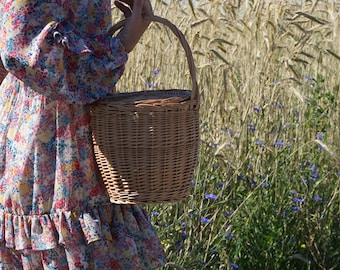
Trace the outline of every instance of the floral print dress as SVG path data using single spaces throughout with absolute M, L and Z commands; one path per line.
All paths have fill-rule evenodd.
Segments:
M 86 0 L 82 1 L 62 0 L 2 0 L 0 6 L 0 45 L 1 59 L 8 73 L 0 87 L 0 269 L 103 269 L 154 269 L 164 264 L 165 255 L 156 233 L 145 211 L 137 205 L 119 205 L 110 203 L 107 193 L 97 174 L 93 153 L 89 121 L 88 105 L 111 92 L 123 72 L 127 57 L 120 40 L 107 34 L 108 29 L 111 25 L 111 4 L 109 0 Z

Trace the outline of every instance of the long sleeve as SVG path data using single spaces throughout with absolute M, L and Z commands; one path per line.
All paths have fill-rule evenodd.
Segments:
M 110 93 L 123 72 L 127 57 L 123 46 L 118 38 L 112 37 L 107 34 L 108 28 L 111 24 L 111 9 L 109 1 L 83 1 L 61 0 L 44 1 L 36 0 L 5 0 L 0 5 L 0 48 L 1 58 L 7 71 L 11 73 L 23 82 L 28 87 L 52 99 L 62 100 L 74 104 L 90 103 Z

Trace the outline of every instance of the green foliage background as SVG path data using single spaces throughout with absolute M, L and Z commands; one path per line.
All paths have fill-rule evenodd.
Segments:
M 192 183 L 190 197 L 179 203 L 146 206 L 168 255 L 168 262 L 165 269 L 340 269 L 340 143 L 339 75 L 340 53 L 340 3 L 336 1 L 224 1 L 220 0 L 186 1 L 159 1 L 153 0 L 155 14 L 169 19 L 184 33 L 191 47 L 195 60 L 201 95 L 201 143 L 198 167 Z M 190 89 L 190 77 L 183 50 L 171 32 L 161 25 L 152 24 L 130 58 L 125 74 L 118 86 L 119 91 L 148 89 L 181 88 Z

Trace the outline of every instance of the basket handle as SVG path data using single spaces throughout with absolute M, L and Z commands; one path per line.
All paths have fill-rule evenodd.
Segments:
M 144 19 L 147 20 L 160 23 L 165 25 L 169 27 L 170 29 L 175 35 L 179 40 L 181 44 L 184 49 L 187 59 L 189 67 L 189 69 L 192 81 L 192 88 L 191 99 L 194 100 L 199 99 L 199 94 L 197 81 L 196 74 L 196 70 L 192 53 L 190 47 L 183 34 L 175 25 L 168 20 L 164 18 L 158 16 L 152 15 L 154 16 L 146 16 L 145 14 Z M 109 29 L 109 35 L 113 35 L 116 31 L 124 26 L 126 20 L 122 20 L 113 26 Z

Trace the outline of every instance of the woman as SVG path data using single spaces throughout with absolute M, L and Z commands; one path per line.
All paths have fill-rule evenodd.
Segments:
M 142 14 L 153 15 L 149 0 L 123 0 L 115 3 L 128 19 L 125 26 L 116 37 L 111 37 L 106 33 L 111 25 L 111 4 L 109 0 L 86 0 L 82 1 L 62 0 L 3 0 L 0 5 L 0 45 L 1 59 L 8 73 L 0 87 L 0 269 L 154 269 L 164 264 L 165 256 L 156 233 L 146 213 L 137 205 L 121 205 L 111 204 L 105 189 L 96 172 L 89 126 L 88 104 L 102 98 L 112 91 L 123 72 L 128 53 L 132 50 L 150 23 L 142 18 Z

